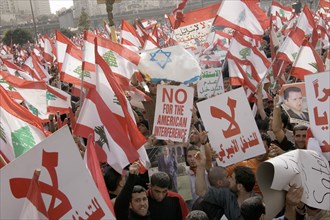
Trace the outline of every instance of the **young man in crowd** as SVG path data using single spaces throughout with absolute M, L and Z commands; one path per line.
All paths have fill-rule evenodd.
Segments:
M 117 197 L 114 207 L 115 212 L 117 220 L 151 220 L 150 213 L 148 210 L 148 204 L 147 191 L 143 187 L 139 185 L 135 185 L 136 179 L 138 178 L 140 166 L 138 162 L 135 162 L 129 166 L 129 175 L 125 184 L 123 188 Z
M 175 192 L 169 191 L 170 179 L 168 175 L 164 172 L 158 172 L 151 175 L 150 188 L 148 191 L 149 209 L 152 219 L 163 220 L 169 220 L 167 219 L 176 220 L 180 220 L 185 219 L 189 211 L 183 199 L 179 194 Z

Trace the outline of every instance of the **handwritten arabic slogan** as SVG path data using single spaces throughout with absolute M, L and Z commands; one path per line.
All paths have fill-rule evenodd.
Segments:
M 154 123 L 153 132 L 156 138 L 163 140 L 169 140 L 181 142 L 188 139 L 192 113 L 191 111 L 193 104 L 193 95 L 194 91 L 192 87 L 180 86 L 158 85 L 157 88 L 157 93 L 155 115 Z
M 186 48 L 193 47 L 195 47 L 202 43 L 206 42 L 207 38 L 208 35 L 211 29 L 214 18 L 206 20 L 205 20 L 201 22 L 197 22 L 197 23 L 180 27 L 174 30 L 174 39 L 176 40 L 182 45 Z
M 330 170 L 328 162 L 324 157 L 311 150 L 294 150 L 271 159 L 261 164 L 257 171 L 257 179 L 266 204 L 273 204 L 266 207 L 266 219 L 271 219 L 284 207 L 285 201 L 285 192 L 282 190 L 288 190 L 290 185 L 296 184 L 304 187 L 304 193 L 302 199 L 304 203 L 312 207 L 326 210 L 330 210 Z
M 309 115 L 312 132 L 314 136 L 318 141 L 321 147 L 321 152 L 322 150 L 324 156 L 330 161 L 330 134 L 329 130 L 330 122 L 330 88 L 329 83 L 330 79 L 328 71 L 323 73 L 313 74 L 305 76 L 305 81 L 308 104 Z
M 1 197 L 0 210 L 0 219 L 19 219 L 29 188 L 30 183 L 35 169 L 40 168 L 41 172 L 39 182 L 42 197 L 46 207 L 47 214 L 49 219 L 71 219 L 75 220 L 86 219 L 115 219 L 97 190 L 96 186 L 86 168 L 86 167 L 74 142 L 67 126 L 61 129 L 9 164 L 0 170 L 0 193 Z M 37 210 L 41 213 L 42 207 L 37 206 Z
M 255 121 L 250 108 L 243 88 L 239 88 L 226 93 L 225 93 L 198 103 L 197 104 L 200 113 L 206 129 L 209 133 L 208 134 L 212 146 L 220 158 L 216 160 L 219 166 L 228 166 L 237 162 L 260 155 L 261 154 L 265 153 L 265 148 Z
M 215 95 L 218 95 L 224 92 L 223 80 L 221 70 L 221 68 L 214 68 L 210 69 L 202 70 L 201 77 L 200 81 L 198 81 L 197 86 L 198 94 L 198 98 L 209 98 Z

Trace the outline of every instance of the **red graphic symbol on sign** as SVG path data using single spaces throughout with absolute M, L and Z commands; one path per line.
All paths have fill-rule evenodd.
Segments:
M 49 174 L 51 179 L 52 185 L 39 181 L 41 193 L 44 193 L 51 196 L 51 200 L 47 211 L 47 215 L 51 219 L 59 219 L 72 209 L 71 203 L 70 202 L 64 193 L 59 190 L 57 173 L 55 168 L 58 166 L 58 152 L 47 152 L 43 150 L 42 155 L 42 166 L 46 168 Z M 15 198 L 26 198 L 29 188 L 30 184 L 32 180 L 27 178 L 13 178 L 9 180 L 10 184 L 11 192 Z M 39 207 L 34 204 L 39 212 L 43 213 L 42 211 L 42 207 Z M 61 201 L 55 208 L 55 202 L 57 199 Z
M 318 113 L 318 108 L 317 106 L 313 108 L 313 109 L 315 121 L 316 126 L 325 125 L 320 128 L 323 130 L 327 130 L 329 129 L 327 113 L 325 110 L 323 113 L 324 114 L 320 116 Z M 330 89 L 327 89 L 325 88 L 321 91 L 324 93 L 322 97 L 323 98 L 318 98 L 319 96 L 319 86 L 318 81 L 317 79 L 313 81 L 315 96 L 321 102 L 325 102 L 330 96 Z
M 240 128 L 236 121 L 235 120 L 235 116 L 236 100 L 232 99 L 229 96 L 228 98 L 227 105 L 228 105 L 230 109 L 231 115 L 229 115 L 225 112 L 224 111 L 213 106 L 210 107 L 210 110 L 212 117 L 220 119 L 226 119 L 230 124 L 227 129 L 228 130 L 222 130 L 223 134 L 225 138 L 231 137 L 241 133 Z

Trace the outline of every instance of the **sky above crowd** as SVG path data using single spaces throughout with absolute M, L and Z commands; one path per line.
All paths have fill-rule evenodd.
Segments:
M 56 12 L 57 11 L 64 7 L 65 8 L 71 8 L 69 7 L 73 6 L 73 1 L 71 0 L 49 0 L 50 2 L 51 13 L 55 14 Z

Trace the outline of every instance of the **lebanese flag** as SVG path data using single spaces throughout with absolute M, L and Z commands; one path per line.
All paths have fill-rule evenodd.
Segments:
M 302 12 L 298 18 L 296 26 L 296 31 L 297 31 L 299 35 L 306 36 L 310 36 L 315 28 L 316 28 L 316 25 L 314 21 L 314 18 L 311 11 L 309 9 L 307 5 L 305 5 Z
M 150 50 L 158 48 L 161 48 L 159 44 L 157 43 L 151 35 L 148 35 L 146 40 L 145 41 L 143 48 L 143 50 Z
M 29 72 L 32 77 L 37 80 L 41 80 L 48 81 L 50 78 L 50 76 L 46 69 L 42 66 L 38 59 L 36 55 L 32 52 L 30 57 L 26 60 L 22 66 L 22 67 L 25 71 Z
M 97 39 L 97 50 L 100 55 L 106 62 L 110 67 L 113 72 L 122 76 L 128 79 L 130 79 L 135 72 L 138 72 L 137 66 L 140 61 L 140 55 L 131 50 L 117 43 L 111 41 L 111 40 L 103 38 L 98 36 L 96 39 Z
M 39 220 L 44 219 L 48 219 L 48 213 L 43 199 L 39 182 L 40 171 L 36 170 L 35 171 L 32 178 L 30 182 L 30 184 L 22 210 L 19 219 L 37 219 Z
M 305 37 L 305 36 L 300 33 L 296 30 L 291 31 L 284 41 L 277 53 L 277 59 L 282 60 L 283 60 L 289 63 L 293 63 L 295 59 L 298 54 L 300 47 L 302 44 Z
M 312 46 L 317 49 L 320 48 L 326 49 L 329 48 L 330 42 L 330 38 L 329 34 L 327 30 L 327 26 L 325 21 L 321 15 L 318 19 L 317 23 L 317 27 L 313 30 L 312 37 Z M 318 45 L 318 42 L 321 41 L 321 45 Z
M 100 163 L 97 156 L 96 150 L 95 148 L 99 146 L 95 146 L 94 137 L 92 134 L 88 137 L 88 140 L 85 154 L 84 158 L 86 158 L 85 161 L 88 169 L 102 197 L 106 203 L 112 213 L 113 220 L 114 219 L 115 219 L 114 215 L 115 215 L 112 203 L 110 199 L 109 195 L 104 179 L 102 172 L 100 168 Z
M 104 27 L 105 31 L 106 32 L 108 36 L 106 37 L 110 38 L 111 34 L 111 31 L 109 26 L 105 20 L 103 20 Z
M 73 47 L 76 47 L 72 41 L 65 36 L 65 35 L 58 31 L 56 31 L 56 54 L 58 65 L 58 72 L 61 72 L 62 68 L 62 64 L 64 60 L 66 50 L 69 44 L 70 45 Z
M 280 17 L 282 21 L 287 21 L 291 19 L 293 15 L 293 11 L 291 7 L 284 6 L 278 2 L 276 1 L 272 1 L 271 10 L 270 12 L 272 16 L 278 16 Z
M 46 33 L 44 40 L 45 45 L 44 48 L 43 56 L 46 61 L 50 63 L 53 63 L 54 59 L 54 54 L 56 54 L 56 50 L 55 46 L 52 41 Z
M 136 30 L 138 34 L 140 37 L 141 40 L 142 38 L 142 42 L 141 42 L 143 45 L 144 41 L 144 40 L 148 34 L 145 29 L 141 26 L 139 22 L 136 20 L 135 23 Z
M 153 18 L 149 19 L 141 19 L 141 23 L 144 29 L 148 30 L 149 29 L 153 28 L 157 23 L 157 21 Z
M 319 55 L 315 50 L 310 44 L 308 41 L 304 41 L 301 48 L 299 53 L 292 67 L 291 71 L 291 75 L 302 80 L 304 80 L 304 76 L 307 75 L 314 73 L 321 72 L 325 71 L 324 63 Z
M 249 65 L 250 64 L 254 67 L 256 75 L 252 75 L 254 76 L 252 77 L 258 81 L 264 77 L 269 68 L 271 64 L 271 63 L 267 58 L 263 51 L 258 49 L 257 47 L 252 45 L 250 42 L 246 41 L 242 35 L 236 32 L 233 37 L 228 51 L 233 56 L 240 60 L 245 61 L 249 61 Z
M 36 108 L 43 113 L 47 113 L 47 106 L 46 97 L 47 87 L 45 82 L 43 81 L 37 81 L 25 80 L 15 76 L 11 75 L 10 74 L 6 72 L 0 71 L 0 74 L 3 78 L 5 80 L 12 86 L 13 86 L 17 91 L 23 98 L 25 100 Z
M 78 48 L 71 45 L 68 45 L 62 67 L 62 70 L 60 74 L 60 80 L 66 82 L 71 83 L 74 85 L 81 86 L 82 82 L 82 77 L 83 79 L 83 86 L 90 88 L 95 86 L 95 72 L 91 72 L 87 70 L 83 71 L 82 68 L 82 60 L 83 52 L 79 49 Z
M 176 19 L 174 27 L 174 29 L 178 28 L 183 21 L 184 16 L 183 14 L 183 10 L 188 0 L 182 0 L 182 2 L 178 4 L 178 7 L 174 9 L 172 13 L 174 14 L 174 18 Z
M 142 39 L 139 35 L 136 30 L 128 21 L 124 20 L 122 20 L 121 26 L 121 30 L 120 34 L 121 38 L 121 44 L 127 48 L 133 51 L 139 51 L 142 47 L 143 40 Z
M 330 0 L 320 0 L 319 4 L 321 8 L 322 7 L 325 8 L 330 8 Z
M 71 96 L 67 93 L 60 89 L 49 85 L 47 85 L 47 91 L 46 95 L 47 105 L 47 113 L 50 113 L 55 114 L 59 112 L 61 114 L 65 114 L 70 112 L 71 104 Z
M 21 105 L 15 102 L 8 94 L 4 88 L 0 85 L 0 95 L 1 99 L 0 106 L 0 152 L 10 161 L 14 160 L 14 159 L 27 151 L 46 138 L 46 133 L 44 130 L 40 119 L 32 114 L 25 108 Z
M 1 75 L 0 76 L 0 86 L 2 86 L 7 92 L 9 96 L 17 102 L 20 103 L 24 100 L 22 96 L 16 91 L 14 87 L 9 84 L 6 80 L 5 81 Z
M 34 80 L 28 73 L 18 66 L 16 64 L 12 63 L 11 62 L 1 58 L 0 59 L 3 63 L 3 64 L 6 68 L 8 72 L 12 75 L 17 76 L 17 75 L 23 78 L 23 79 L 30 80 Z
M 133 120 L 133 112 L 117 83 L 115 77 L 110 68 L 98 53 L 96 53 L 96 70 L 98 78 L 97 79 L 96 89 L 90 89 L 84 102 L 79 115 L 74 133 L 83 137 L 88 137 L 88 135 L 95 132 L 95 141 L 97 145 L 103 149 L 107 156 L 107 162 L 120 173 L 124 167 L 137 160 L 141 157 L 146 157 L 145 149 L 140 147 L 145 143 L 145 139 L 139 131 Z M 138 150 L 140 151 L 142 148 L 141 156 L 139 156 Z M 144 158 L 145 162 L 149 160 Z
M 234 29 L 249 37 L 261 40 L 265 30 L 269 28 L 269 19 L 266 14 L 258 5 L 258 1 L 254 1 L 242 0 L 241 1 L 235 0 L 236 1 L 228 0 L 223 0 L 218 11 L 215 19 L 213 25 L 216 26 L 220 26 L 229 27 Z
M 95 73 L 95 41 L 96 35 L 89 31 L 85 31 L 84 34 L 84 48 L 82 58 L 82 70 L 83 70 Z

